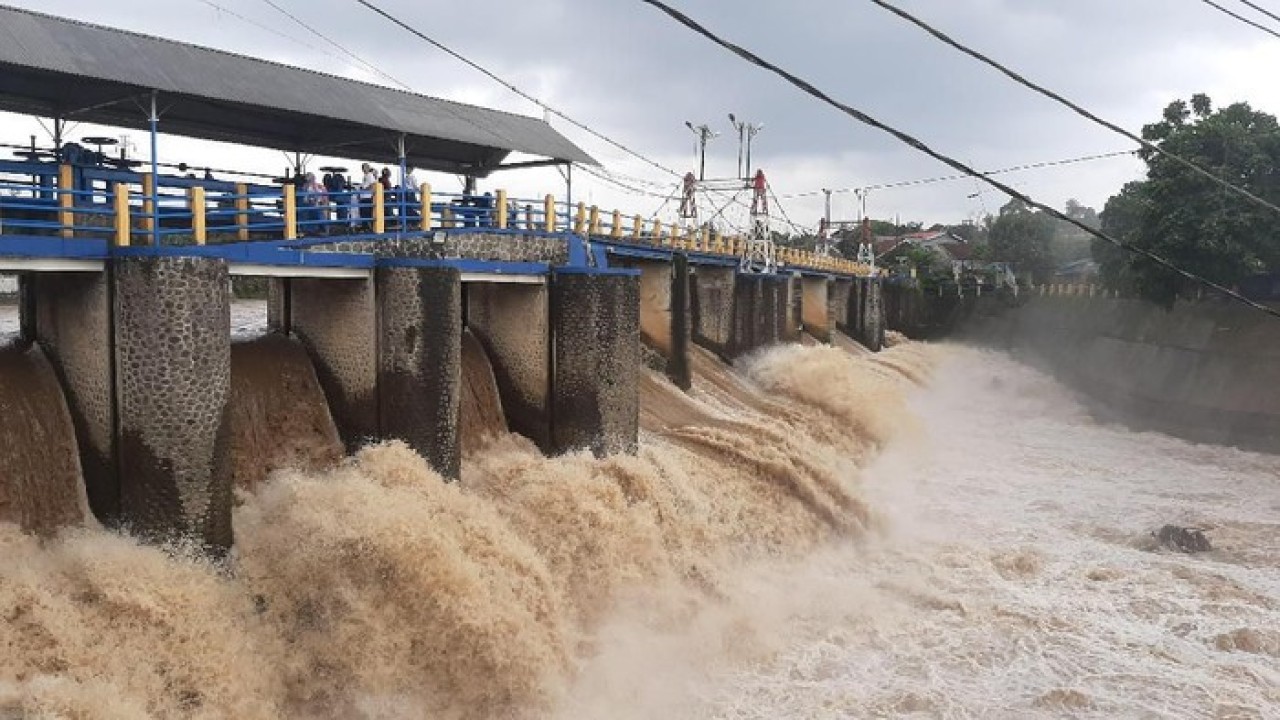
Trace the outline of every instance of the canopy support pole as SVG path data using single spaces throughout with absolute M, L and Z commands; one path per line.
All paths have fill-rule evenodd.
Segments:
M 158 127 L 159 121 L 158 106 L 158 90 L 152 90 L 150 97 L 150 112 L 149 123 L 151 166 L 151 215 L 152 245 L 158 247 L 160 243 L 159 205 L 158 198 L 159 193 L 158 170 Z
M 407 180 L 406 137 L 402 132 L 398 138 L 397 146 L 400 175 L 400 189 L 397 196 L 399 222 L 397 226 L 397 238 L 400 238 L 407 227 L 407 194 L 410 190 Z

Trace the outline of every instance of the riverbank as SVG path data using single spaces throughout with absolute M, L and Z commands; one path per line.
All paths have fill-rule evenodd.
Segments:
M 1091 409 L 1101 418 L 1125 422 L 1136 428 L 1156 429 L 1195 441 L 1280 453 L 1280 320 L 1235 303 L 1213 300 L 1179 304 L 1170 311 L 1139 300 L 1072 295 L 1064 296 L 1033 296 L 1017 308 L 980 307 L 958 326 L 957 337 L 1011 352 L 1047 369 L 1067 385 L 1088 398 Z

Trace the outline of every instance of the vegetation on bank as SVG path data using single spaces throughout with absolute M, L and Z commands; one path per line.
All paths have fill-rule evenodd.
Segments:
M 1117 238 L 1160 255 L 1176 265 L 1224 285 L 1234 287 L 1250 276 L 1280 272 L 1280 214 L 1225 188 L 1180 163 L 1146 149 L 1140 153 L 1148 167 L 1147 179 L 1130 183 L 1108 201 L 1102 216 L 1103 228 Z M 1273 115 L 1253 110 L 1247 103 L 1237 103 L 1215 111 L 1208 95 L 1194 95 L 1189 103 L 1176 100 L 1165 109 L 1162 120 L 1143 128 L 1143 137 L 1157 147 L 1191 161 L 1268 202 L 1280 205 L 1280 124 Z M 1169 306 L 1180 297 L 1193 297 L 1199 290 L 1193 283 L 1145 259 L 1098 241 L 1092 246 L 1106 286 Z

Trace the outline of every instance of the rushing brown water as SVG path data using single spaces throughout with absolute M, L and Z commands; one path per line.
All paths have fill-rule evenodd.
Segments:
M 88 514 L 81 476 L 77 446 L 71 418 L 53 368 L 39 348 L 0 347 L 0 524 L 13 523 L 30 532 L 46 535 L 61 527 L 82 522 Z
M 852 458 L 865 456 L 892 433 L 892 422 L 876 419 L 900 414 L 906 383 L 898 372 L 830 348 L 795 348 L 768 354 L 737 375 L 700 355 L 694 393 L 687 397 L 654 375 L 645 379 L 646 426 L 639 456 L 597 460 L 586 453 L 545 459 L 525 440 L 499 431 L 494 400 L 482 398 L 486 363 L 468 353 L 469 414 L 478 421 L 460 483 L 446 484 L 417 456 L 396 442 L 368 448 L 328 471 L 284 469 L 243 495 L 235 516 L 237 548 L 222 567 L 177 548 L 156 549 L 98 529 L 73 530 L 45 542 L 0 524 L 0 608 L 8 608 L 0 627 L 0 706 L 51 717 L 456 717 L 541 717 L 572 712 L 595 659 L 609 655 L 609 637 L 601 632 L 617 617 L 641 616 L 653 631 L 678 632 L 728 595 L 725 579 L 733 568 L 764 558 L 798 558 L 824 543 L 859 536 L 874 521 L 860 497 Z M 251 418 L 239 447 L 261 456 L 263 466 L 306 455 L 262 441 L 284 404 L 270 383 L 293 377 L 299 410 L 289 437 L 327 438 L 308 417 L 310 378 L 289 364 L 291 350 L 270 340 L 241 347 L 239 417 Z M 809 372 L 849 395 L 809 408 L 797 387 Z M 285 369 L 270 370 L 268 357 L 285 358 Z
M 247 495 L 235 515 L 238 546 L 224 567 L 91 528 L 43 541 L 0 523 L 0 706 L 40 717 L 177 718 L 950 718 L 1270 718 L 1280 706 L 1280 473 L 1276 459 L 1095 424 L 1057 383 L 998 354 L 906 344 L 863 358 L 834 347 L 780 347 L 732 370 L 696 351 L 694 389 L 686 396 L 652 373 L 642 382 L 642 440 L 639 455 L 598 460 L 582 453 L 548 460 L 489 420 L 472 439 L 460 484 L 444 484 L 417 456 L 397 444 L 370 447 L 326 471 L 280 470 Z M 1160 551 L 1148 533 L 1166 522 L 1207 527 L 1216 550 L 1196 557 Z M 466 372 L 485 374 L 473 353 Z
M 310 358 L 299 343 L 279 335 L 267 335 L 255 340 L 233 343 L 231 350 L 231 425 L 233 432 L 231 450 L 234 484 L 237 489 L 253 490 L 277 469 L 323 470 L 333 466 L 342 459 L 344 448 L 323 395 Z

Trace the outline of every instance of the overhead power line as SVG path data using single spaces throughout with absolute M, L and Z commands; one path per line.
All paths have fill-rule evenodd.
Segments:
M 359 65 L 405 90 L 412 90 L 407 84 L 359 56 L 292 13 L 273 0 L 262 0 L 268 5 L 298 25 L 338 50 Z
M 1158 154 L 1183 166 L 1218 185 L 1271 210 L 1280 215 L 1280 207 L 1222 178 L 1194 162 L 1162 148 L 1095 114 L 1055 92 L 1028 80 L 1021 75 L 981 53 L 966 46 L 911 14 L 884 0 L 868 0 L 868 1 L 913 24 L 935 38 L 961 52 L 993 68 L 1019 84 L 1055 101 L 1097 124 L 1129 139 L 1151 152 Z
M 475 62 L 467 58 L 367 0 L 355 0 L 360 4 L 398 26 L 484 75 L 521 97 L 533 103 L 544 110 L 557 116 L 595 137 L 622 151 L 643 161 L 653 167 L 678 178 L 682 176 L 680 173 L 655 161 L 577 120 L 524 91 Z
M 1249 0 L 1238 0 L 1243 4 L 1275 21 L 1280 22 L 1280 16 L 1273 12 Z
M 1030 163 L 983 172 L 982 175 L 996 175 L 1036 169 L 1074 164 L 1136 154 L 1132 149 L 1084 156 L 1059 160 Z M 836 189 L 830 191 L 841 194 L 862 191 L 879 190 L 930 184 L 968 179 L 972 176 L 966 174 L 953 174 L 912 180 L 899 181 Z M 791 199 L 816 196 L 824 194 L 824 190 L 816 190 L 780 196 L 784 199 Z
M 258 22 L 246 16 L 210 0 L 195 0 L 219 12 L 230 16 L 259 29 L 319 53 L 332 57 L 336 57 L 334 54 L 290 35 L 279 30 Z
M 660 0 L 639 0 L 663 12 L 681 24 L 750 63 L 769 71 L 811 96 L 839 110 L 860 122 L 889 134 L 901 142 L 959 171 L 977 178 L 1012 197 L 1017 199 L 1081 230 L 1088 234 L 1148 260 L 1187 279 L 1204 285 L 1237 301 L 1279 319 L 1280 311 L 1267 307 L 1213 281 L 1185 270 L 1148 250 L 1117 239 L 1032 198 L 1010 186 L 988 176 L 949 156 L 934 150 L 920 140 L 834 98 L 810 83 L 742 47 L 722 38 Z
M 1201 2 L 1238 21 L 1253 27 L 1274 37 L 1280 40 L 1280 33 L 1260 23 L 1231 10 L 1212 0 L 1201 0 Z M 1251 3 L 1245 2 L 1245 4 L 1258 9 L 1256 6 Z

